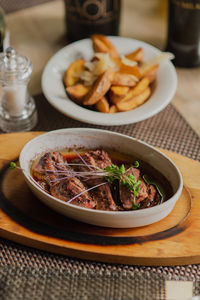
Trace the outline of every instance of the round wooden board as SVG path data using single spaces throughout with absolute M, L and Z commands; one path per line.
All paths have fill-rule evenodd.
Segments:
M 0 236 L 22 244 L 48 251 L 81 258 L 107 262 L 131 264 L 144 265 L 175 265 L 196 263 L 200 263 L 200 241 L 199 237 L 200 229 L 200 185 L 199 181 L 200 175 L 200 163 L 174 153 L 162 150 L 166 154 L 175 162 L 181 171 L 184 181 L 184 188 L 181 196 L 171 214 L 161 221 L 151 225 L 140 228 L 128 229 L 114 229 L 102 228 L 77 222 L 66 217 L 58 214 L 47 207 L 41 202 L 31 193 L 26 184 L 20 171 L 16 169 L 12 171 L 6 167 L 8 161 L 17 158 L 23 145 L 32 138 L 40 134 L 40 132 L 31 132 L 27 133 L 22 133 L 6 134 L 0 135 L 0 195 Z

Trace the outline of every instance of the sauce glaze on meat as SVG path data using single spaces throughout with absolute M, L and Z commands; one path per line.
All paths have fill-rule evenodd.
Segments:
M 92 209 L 112 211 L 125 211 L 133 209 L 135 202 L 137 203 L 137 209 L 148 208 L 159 204 L 163 201 L 162 197 L 155 184 L 147 184 L 143 179 L 143 175 L 147 174 L 153 179 L 158 181 L 161 186 L 165 188 L 166 200 L 172 195 L 172 189 L 167 179 L 156 170 L 144 162 L 140 162 L 140 167 L 136 168 L 132 166 L 134 159 L 125 157 L 125 155 L 112 151 L 101 149 L 96 150 L 78 151 L 86 164 L 84 164 L 80 157 L 75 153 L 63 151 L 48 152 L 44 154 L 32 164 L 31 170 L 31 174 L 33 178 L 44 190 L 60 200 L 83 207 Z M 88 172 L 88 166 L 91 166 L 93 170 L 98 168 L 102 170 L 113 163 L 119 166 L 123 163 L 126 167 L 126 175 L 132 174 L 139 181 L 140 179 L 139 192 L 136 198 L 134 194 L 127 186 L 122 184 L 119 180 L 115 180 L 112 184 L 108 183 L 101 185 L 106 180 L 102 177 L 96 178 L 86 178 L 79 176 L 65 176 L 65 174 L 70 174 L 71 171 L 76 171 L 78 175 L 82 172 Z M 91 188 L 97 185 L 93 190 Z

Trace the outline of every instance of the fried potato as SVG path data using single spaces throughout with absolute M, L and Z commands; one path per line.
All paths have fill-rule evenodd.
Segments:
M 134 76 L 139 79 L 141 76 L 140 70 L 139 69 L 137 65 L 131 66 L 121 63 L 119 70 L 120 73 L 132 74 Z
M 77 84 L 73 86 L 70 86 L 66 88 L 66 91 L 70 99 L 71 99 L 77 103 L 80 104 L 82 104 L 82 101 L 85 95 L 89 92 L 90 88 L 89 86 L 86 86 L 80 83 Z
M 115 47 L 106 36 L 99 34 L 95 34 L 91 36 L 91 40 L 92 38 L 94 52 L 96 52 L 109 53 L 111 57 L 116 58 L 119 56 L 117 51 Z
M 149 85 L 149 83 L 150 83 L 148 78 L 146 77 L 142 78 L 136 85 L 136 86 L 131 89 L 131 94 L 132 96 L 136 96 L 138 95 L 146 89 Z
M 116 104 L 117 109 L 122 112 L 125 111 L 131 110 L 143 104 L 149 97 L 151 93 L 151 90 L 148 86 L 143 92 L 138 95 L 133 97 L 130 99 L 129 100 L 120 102 Z
M 142 75 L 149 79 L 149 82 L 152 83 L 156 78 L 156 76 L 159 66 L 157 63 L 156 65 L 154 65 L 150 67 L 148 67 L 150 68 L 146 70 Z
M 88 106 L 92 109 L 95 107 L 97 111 L 105 113 L 116 113 L 120 111 L 126 111 L 131 110 L 144 103 L 151 95 L 151 84 L 156 78 L 158 68 L 161 61 L 168 59 L 173 59 L 172 54 L 168 53 L 161 53 L 161 55 L 157 56 L 146 62 L 143 62 L 144 54 L 143 48 L 139 48 L 132 52 L 124 55 L 119 54 L 117 50 L 110 40 L 106 36 L 99 34 L 95 34 L 91 36 L 94 52 L 95 52 L 92 60 L 86 62 L 82 59 L 77 60 L 71 64 L 64 74 L 63 81 L 69 98 L 78 104 Z
M 92 105 L 97 103 L 107 92 L 110 88 L 112 80 L 113 80 L 114 72 L 111 68 L 108 68 L 104 73 L 100 75 L 96 81 L 95 81 L 88 94 L 84 97 L 83 104 L 86 105 Z
M 106 98 L 104 97 L 103 97 L 95 104 L 95 108 L 100 112 L 107 113 L 109 113 L 109 104 Z
M 68 68 L 65 73 L 63 78 L 64 84 L 67 87 L 73 86 L 75 84 L 79 81 L 81 73 L 84 71 L 85 60 L 81 59 L 74 61 Z
M 124 97 L 121 97 L 121 99 L 117 101 L 117 98 L 113 97 L 112 98 L 112 103 L 117 104 L 119 102 L 123 102 L 128 100 L 138 95 L 144 91 L 149 85 L 149 79 L 145 77 L 143 78 L 139 81 L 135 87 L 131 88 L 130 88 L 128 93 L 126 93 Z
M 123 73 L 117 72 L 114 75 L 114 77 L 112 81 L 112 85 L 121 86 L 125 86 L 132 87 L 136 85 L 137 79 L 134 75 L 130 74 Z
M 139 63 L 141 63 L 143 61 L 144 53 L 143 49 L 142 48 L 138 48 L 136 51 L 132 52 L 129 54 L 125 55 L 126 58 L 130 60 L 135 61 Z
M 109 93 L 109 98 L 112 103 L 115 104 L 120 101 L 126 96 L 130 89 L 129 87 L 123 86 L 111 86 Z
M 116 106 L 117 105 L 112 105 L 111 107 L 110 105 L 109 112 L 110 113 L 114 113 L 118 112 L 118 110 Z

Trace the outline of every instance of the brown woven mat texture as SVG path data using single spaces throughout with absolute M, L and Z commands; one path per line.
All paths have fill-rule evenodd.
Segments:
M 63 299 L 100 300 L 165 299 L 164 285 L 165 279 L 172 280 L 189 280 L 194 282 L 194 294 L 200 294 L 200 265 L 193 265 L 170 267 L 150 267 L 104 264 L 104 263 L 85 261 L 45 252 L 18 245 L 0 238 L 0 299 L 4 300 L 17 299 Z M 196 160 L 200 160 L 200 139 L 196 134 L 170 103 L 164 110 L 157 115 L 149 119 L 139 123 L 122 126 L 97 126 L 83 123 L 69 118 L 63 115 L 50 106 L 43 95 L 35 96 L 39 119 L 38 124 L 34 130 L 38 131 L 42 130 L 47 131 L 61 128 L 84 127 L 100 128 L 114 131 L 129 135 L 138 138 L 155 146 L 161 147 L 181 154 L 187 156 Z
M 165 299 L 164 278 L 157 275 L 152 276 L 132 273 L 126 274 L 116 272 L 113 274 L 108 270 L 103 271 L 103 273 L 95 272 L 95 269 L 87 273 L 79 272 L 79 268 L 77 265 L 77 272 L 70 272 L 70 268 L 62 272 L 58 270 L 45 270 L 30 268 L 26 268 L 22 273 L 19 267 L 19 269 L 12 267 L 7 270 L 5 267 L 0 270 L 0 275 L 4 284 L 0 285 L 4 299 L 14 300 L 19 299 L 23 300 L 26 299 L 36 300 L 41 299 L 47 300 L 52 299 L 61 299 L 70 300 L 74 299 L 87 300 L 99 300 L 103 299 L 114 300 L 122 299 L 126 300 L 133 299 Z
M 39 117 L 38 124 L 34 130 L 43 130 L 48 131 L 62 128 L 85 127 L 105 129 L 121 133 L 140 139 L 154 146 L 161 147 L 165 149 L 170 150 L 200 161 L 200 140 L 196 133 L 191 128 L 171 104 L 167 106 L 164 110 L 155 116 L 139 123 L 120 126 L 103 126 L 87 124 L 74 120 L 63 115 L 50 106 L 43 95 L 35 97 Z M 109 119 L 109 114 L 105 116 Z

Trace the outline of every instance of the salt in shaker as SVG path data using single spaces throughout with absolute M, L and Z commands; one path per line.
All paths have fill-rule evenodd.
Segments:
M 37 113 L 34 100 L 29 94 L 27 88 L 28 83 L 32 72 L 32 64 L 30 60 L 26 57 L 18 54 L 13 48 L 8 47 L 5 52 L 0 55 L 0 84 L 1 88 L 0 95 L 0 127 L 3 131 L 7 132 L 22 131 L 27 131 L 32 129 L 36 125 L 37 121 Z

